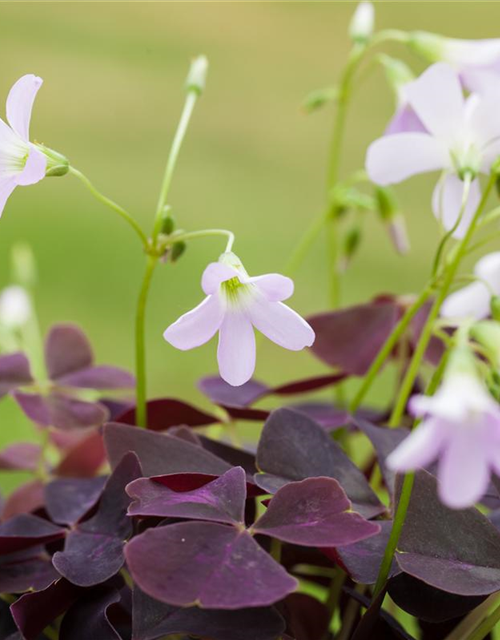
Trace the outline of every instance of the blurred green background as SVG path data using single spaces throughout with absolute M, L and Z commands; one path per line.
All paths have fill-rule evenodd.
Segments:
M 180 225 L 189 230 L 205 227 L 228 227 L 237 234 L 235 249 L 251 274 L 279 271 L 324 201 L 326 161 L 332 115 L 331 107 L 307 117 L 299 106 L 309 91 L 336 82 L 349 50 L 347 27 L 355 2 L 251 3 L 0 3 L 0 96 L 6 96 L 13 82 L 24 73 L 38 73 L 45 81 L 36 101 L 31 128 L 32 137 L 67 155 L 74 166 L 88 175 L 103 192 L 124 205 L 149 230 L 169 146 L 183 102 L 183 84 L 191 56 L 204 52 L 211 61 L 207 89 L 197 106 L 175 176 L 170 202 Z M 0 224 L 0 286 L 8 283 L 9 249 L 15 241 L 29 241 L 39 263 L 38 310 L 44 330 L 55 321 L 79 322 L 92 339 L 98 360 L 132 368 L 134 308 L 145 261 L 133 233 L 117 216 L 97 203 L 75 178 L 67 176 L 17 190 L 8 203 Z M 177 352 L 162 340 L 163 328 L 201 300 L 200 277 L 206 263 L 217 258 L 224 246 L 222 238 L 193 241 L 180 263 L 156 271 L 148 312 L 147 337 L 150 396 L 176 396 L 204 402 L 195 387 L 198 377 L 216 371 L 215 342 L 188 353 Z M 344 281 L 344 302 L 361 301 L 380 291 L 409 292 L 418 290 L 426 278 L 437 242 L 437 228 L 429 209 L 434 176 L 413 179 L 398 189 L 410 230 L 412 252 L 406 259 L 396 255 L 379 221 L 369 218 L 361 251 Z M 467 39 L 500 36 L 500 4 L 492 2 L 377 2 L 376 11 L 377 28 L 424 29 Z M 379 69 L 357 91 L 349 118 L 342 169 L 343 176 L 362 165 L 368 142 L 380 135 L 393 109 L 393 98 Z M 297 276 L 293 307 L 305 315 L 327 308 L 325 242 L 319 240 Z M 326 370 L 307 353 L 294 354 L 266 342 L 261 345 L 256 376 L 273 384 Z M 0 406 L 0 443 L 32 433 L 7 400 Z M 386 51 L 404 58 L 419 72 L 425 65 L 398 45 L 391 45 Z M 380 384 L 371 399 L 376 402 L 383 389 Z

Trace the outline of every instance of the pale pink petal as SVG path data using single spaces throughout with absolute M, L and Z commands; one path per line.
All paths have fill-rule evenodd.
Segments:
M 471 67 L 468 67 L 461 69 L 460 74 L 461 79 L 464 86 L 468 91 L 481 94 L 486 92 L 499 81 L 499 74 L 498 69 L 491 68 Z
M 188 350 L 199 346 L 210 340 L 215 334 L 220 327 L 224 316 L 224 310 L 217 296 L 208 296 L 204 301 L 192 310 L 182 316 L 165 330 L 164 337 L 171 345 L 181 350 Z
M 437 63 L 428 68 L 419 78 L 408 84 L 405 90 L 407 99 L 428 131 L 438 138 L 447 142 L 453 141 L 463 124 L 464 110 L 464 99 L 459 77 L 456 71 L 449 65 L 445 63 Z
M 256 351 L 254 330 L 250 321 L 242 312 L 231 311 L 226 314 L 219 333 L 219 342 L 217 355 L 220 375 L 222 379 L 232 386 L 239 386 L 247 382 L 252 376 L 255 369 Z
M 481 159 L 480 170 L 484 173 L 490 173 L 493 162 L 497 160 L 500 156 L 500 136 L 496 139 L 491 141 L 486 145 L 485 145 L 481 151 Z M 500 98 L 499 103 L 500 105 Z
M 254 327 L 276 344 L 290 350 L 297 351 L 312 345 L 315 338 L 315 333 L 308 323 L 297 313 L 281 302 L 269 302 L 261 296 L 253 298 L 248 308 L 248 313 Z
M 446 430 L 439 427 L 439 421 L 430 419 L 425 421 L 412 432 L 387 458 L 387 465 L 395 471 L 403 471 L 414 470 L 420 467 L 425 467 L 438 457 L 446 438 Z
M 16 182 L 15 177 L 11 176 L 12 177 L 0 178 L 0 218 L 1 216 L 7 200 L 17 185 Z
M 254 284 L 268 301 L 276 302 L 285 300 L 292 296 L 294 289 L 294 285 L 293 280 L 285 276 L 278 274 L 267 274 L 261 276 L 253 277 L 241 280 L 246 284 Z
M 470 425 L 459 425 L 454 436 L 449 441 L 441 457 L 438 472 L 440 499 L 449 507 L 459 509 L 474 505 L 484 494 L 488 486 L 490 474 L 488 462 L 488 448 L 482 437 L 482 433 Z
M 498 86 L 500 78 L 497 77 L 495 85 L 481 95 L 477 94 L 471 94 L 467 100 L 468 120 L 469 125 L 474 135 L 475 144 L 481 149 L 482 153 L 486 152 L 493 141 L 497 140 L 500 135 L 500 90 Z M 491 156 L 491 149 L 489 153 Z
M 415 132 L 397 134 L 383 137 L 373 142 L 368 149 L 366 159 L 366 168 L 369 178 L 377 184 L 386 185 L 400 182 L 414 175 L 446 168 L 450 162 L 448 151 L 444 145 L 428 134 Z
M 201 284 L 203 290 L 206 295 L 210 295 L 216 292 L 221 283 L 239 275 L 238 271 L 230 266 L 220 262 L 210 263 L 203 272 Z
M 474 268 L 474 273 L 480 278 L 486 281 L 497 295 L 500 295 L 500 252 L 493 252 L 486 255 L 479 259 Z
M 452 229 L 456 223 L 461 210 L 464 188 L 464 182 L 459 179 L 455 174 L 450 174 L 438 182 L 433 193 L 432 206 L 434 214 L 441 223 L 446 231 Z M 471 184 L 466 205 L 459 224 L 453 235 L 454 238 L 462 238 L 465 234 L 473 218 L 481 198 L 481 194 L 479 181 L 476 178 Z
M 29 127 L 34 100 L 38 91 L 42 84 L 43 80 L 32 74 L 27 74 L 20 78 L 13 86 L 10 91 L 7 99 L 6 108 L 7 120 L 14 131 L 26 142 L 29 140 Z
M 446 298 L 441 308 L 440 315 L 445 318 L 466 318 L 470 317 L 479 320 L 490 316 L 490 294 L 485 284 L 481 282 L 474 282 L 453 293 Z
M 500 58 L 500 39 L 467 40 L 463 39 L 447 38 L 445 42 L 444 56 L 447 61 L 458 66 L 484 66 L 492 64 Z
M 427 133 L 427 130 L 411 106 L 405 103 L 398 108 L 385 130 L 384 135 L 391 135 L 408 132 L 420 132 Z
M 31 146 L 29 152 L 24 168 L 21 173 L 16 176 L 17 185 L 26 185 L 35 184 L 45 177 L 47 158 L 33 146 Z

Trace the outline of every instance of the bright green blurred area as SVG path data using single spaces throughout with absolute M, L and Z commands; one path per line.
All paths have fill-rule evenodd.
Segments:
M 31 129 L 32 137 L 67 155 L 103 192 L 128 208 L 149 231 L 168 150 L 183 102 L 183 84 L 191 56 L 204 52 L 211 61 L 207 89 L 197 106 L 175 176 L 170 202 L 180 225 L 189 231 L 205 227 L 228 227 L 236 233 L 235 249 L 251 274 L 282 270 L 288 257 L 324 201 L 326 162 L 332 116 L 331 107 L 307 117 L 299 108 L 303 98 L 309 91 L 336 82 L 348 52 L 347 25 L 356 3 L 12 3 L 0 3 L 0 96 L 6 96 L 13 82 L 24 73 L 35 73 L 45 78 L 35 106 Z M 17 190 L 9 201 L 0 224 L 0 285 L 7 284 L 9 248 L 20 239 L 31 243 L 39 264 L 38 308 L 44 330 L 54 321 L 77 321 L 90 335 L 99 361 L 132 367 L 135 304 L 145 261 L 135 235 L 117 216 L 94 200 L 74 177 L 68 176 Z M 193 352 L 179 353 L 161 339 L 166 326 L 201 300 L 200 276 L 207 263 L 217 258 L 225 246 L 222 239 L 195 240 L 177 266 L 160 268 L 155 275 L 148 312 L 149 395 L 177 396 L 203 402 L 195 387 L 198 377 L 215 372 L 215 341 Z M 424 284 L 437 243 L 437 227 L 429 209 L 434 177 L 415 178 L 397 189 L 410 227 L 412 254 L 404 259 L 396 255 L 379 221 L 368 219 L 361 251 L 344 281 L 344 302 L 362 301 L 379 292 L 413 292 Z M 425 29 L 466 38 L 499 37 L 500 7 L 497 3 L 393 2 L 376 4 L 377 28 Z M 349 115 L 342 174 L 361 167 L 367 145 L 382 132 L 395 103 L 379 68 L 360 87 Z M 292 306 L 305 315 L 327 308 L 326 256 L 321 238 L 298 274 Z M 256 376 L 268 382 L 281 382 L 326 370 L 307 353 L 294 354 L 262 341 Z M 27 436 L 32 430 L 6 402 L 0 409 L 0 443 Z M 420 71 L 424 63 L 394 44 L 385 50 L 402 57 Z M 379 400 L 380 385 L 371 399 Z

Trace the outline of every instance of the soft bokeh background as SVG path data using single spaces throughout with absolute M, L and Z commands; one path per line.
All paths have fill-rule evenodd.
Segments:
M 0 3 L 0 96 L 5 96 L 16 78 L 30 71 L 44 77 L 32 120 L 32 136 L 65 154 L 107 194 L 131 210 L 146 228 L 150 227 L 168 149 L 183 102 L 183 84 L 191 55 L 205 53 L 211 62 L 207 90 L 198 105 L 179 162 L 170 200 L 180 225 L 189 230 L 215 226 L 232 228 L 238 237 L 235 248 L 252 274 L 281 270 L 297 242 L 324 202 L 325 165 L 332 115 L 330 107 L 307 117 L 299 108 L 306 93 L 336 81 L 348 51 L 347 27 L 355 2 L 308 3 Z M 50 178 L 35 186 L 18 190 L 8 203 L 0 225 L 0 285 L 7 284 L 9 248 L 19 239 L 30 242 L 37 256 L 40 278 L 36 299 L 43 329 L 55 321 L 75 321 L 90 334 L 99 361 L 132 367 L 134 307 L 145 261 L 133 233 L 119 218 L 95 201 L 74 177 Z M 204 266 L 223 250 L 223 240 L 209 239 L 194 242 L 178 265 L 157 270 L 148 311 L 149 394 L 177 396 L 203 402 L 194 385 L 200 376 L 215 371 L 215 342 L 189 353 L 177 352 L 161 339 L 163 328 L 200 300 L 199 280 Z M 396 255 L 377 219 L 369 220 L 361 252 L 346 279 L 343 296 L 346 303 L 363 300 L 380 291 L 409 292 L 420 289 L 426 277 L 437 241 L 436 226 L 428 208 L 434 178 L 422 176 L 398 188 L 410 229 L 413 253 L 404 259 Z M 378 28 L 425 29 L 459 37 L 500 37 L 500 7 L 499 3 L 379 2 L 376 6 Z M 359 89 L 349 118 L 342 173 L 361 167 L 368 142 L 381 133 L 393 108 L 393 98 L 379 69 Z M 324 242 L 319 241 L 297 277 L 293 306 L 305 315 L 327 308 Z M 257 377 L 274 383 L 325 370 L 308 353 L 292 354 L 266 342 L 260 349 Z M 0 406 L 0 443 L 29 434 L 31 429 L 7 401 Z M 424 63 L 395 45 L 388 49 L 421 70 Z M 380 384 L 372 399 L 384 391 Z

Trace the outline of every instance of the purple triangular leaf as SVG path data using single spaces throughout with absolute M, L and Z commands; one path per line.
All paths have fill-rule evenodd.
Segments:
M 15 391 L 14 397 L 27 417 L 39 425 L 45 427 L 51 426 L 60 429 L 77 429 L 100 426 L 109 418 L 109 412 L 103 404 L 83 401 L 55 392 L 45 396 L 37 394 Z
M 282 396 L 295 395 L 318 390 L 335 385 L 345 380 L 347 376 L 344 372 L 340 374 L 331 374 L 322 376 L 318 376 L 301 380 L 290 382 L 270 389 L 268 394 Z
M 231 468 L 229 464 L 200 447 L 175 437 L 118 423 L 110 423 L 104 426 L 104 439 L 106 448 L 111 466 L 114 467 L 128 451 L 134 451 L 139 459 L 145 476 L 150 476 L 174 473 L 191 472 L 219 475 Z
M 75 325 L 69 324 L 60 324 L 52 327 L 48 334 L 45 344 L 45 356 L 48 374 L 50 379 L 54 380 L 83 369 L 90 367 L 93 362 L 93 356 L 91 347 L 89 342 L 82 330 Z
M 218 376 L 208 376 L 200 380 L 198 384 L 199 389 L 203 393 L 215 404 L 227 407 L 246 407 L 252 404 L 262 397 L 266 395 L 269 390 L 268 386 L 256 380 L 251 380 L 242 385 L 236 387 L 230 385 Z
M 246 476 L 244 470 L 240 467 L 234 467 L 218 478 L 199 488 L 186 492 L 176 492 L 151 479 L 144 478 L 136 480 L 127 486 L 127 491 L 132 500 L 128 513 L 133 516 L 149 516 L 196 519 L 231 524 L 243 523 L 246 497 Z
M 34 591 L 44 589 L 55 580 L 59 577 L 57 572 L 52 565 L 50 557 L 45 551 L 43 547 L 35 547 L 27 550 L 0 557 L 0 593 L 22 593 L 28 591 Z
M 104 365 L 90 367 L 61 377 L 57 381 L 58 385 L 64 387 L 71 387 L 101 390 L 108 390 L 131 389 L 135 387 L 135 379 L 133 375 L 122 369 L 115 367 Z
M 234 611 L 222 610 L 207 610 L 196 607 L 180 608 L 165 604 L 154 599 L 147 595 L 135 586 L 133 592 L 133 627 L 132 640 L 157 640 L 171 634 L 187 634 L 195 636 L 207 636 L 212 640 L 276 640 L 284 630 L 284 621 L 274 608 L 262 608 L 240 609 Z
M 380 532 L 380 526 L 366 520 L 351 510 L 351 504 L 337 480 L 326 477 L 318 477 L 290 483 L 279 489 L 270 502 L 267 510 L 257 521 L 253 527 L 254 532 L 271 536 L 285 542 L 306 546 L 335 547 L 355 543 L 375 535 Z
M 125 552 L 128 567 L 134 580 L 142 590 L 154 598 L 175 606 L 188 606 L 196 603 L 207 609 L 235 609 L 270 605 L 280 600 L 297 587 L 297 582 L 259 546 L 249 534 L 234 527 L 208 522 L 187 522 L 147 530 L 127 544 Z
M 43 519 L 33 515 L 26 514 L 22 514 L 13 517 L 0 525 L 0 555 L 10 554 L 36 545 L 45 544 L 64 538 L 67 531 Z
M 117 573 L 123 565 L 123 542 L 132 534 L 132 522 L 127 516 L 127 511 L 130 500 L 125 491 L 126 486 L 141 475 L 140 465 L 134 453 L 128 453 L 117 466 L 105 485 L 96 513 L 90 519 L 85 521 L 68 534 L 63 552 L 55 552 L 52 562 L 60 574 L 74 584 L 85 587 L 100 584 Z
M 149 430 L 158 431 L 163 431 L 175 426 L 184 425 L 194 427 L 205 426 L 219 422 L 218 418 L 187 403 L 176 399 L 168 398 L 162 398 L 148 401 L 147 406 L 147 426 Z M 135 406 L 117 418 L 117 422 L 132 425 L 136 425 Z
M 54 475 L 65 477 L 73 477 L 84 478 L 93 477 L 106 460 L 106 452 L 101 434 L 94 429 L 89 432 L 66 432 L 66 434 L 77 434 L 79 438 L 73 445 L 65 449 L 65 455 L 54 471 Z M 65 432 L 60 432 L 60 435 Z
M 203 447 L 219 458 L 223 459 L 232 466 L 241 466 L 251 477 L 257 470 L 255 459 L 255 453 L 241 448 L 236 448 L 229 444 L 218 440 L 214 440 L 200 434 L 199 440 Z
M 62 478 L 54 480 L 45 486 L 45 499 L 47 511 L 52 521 L 60 524 L 73 525 L 81 519 L 97 502 L 101 494 L 107 477 L 101 476 L 94 478 Z
M 393 300 L 384 300 L 356 306 L 341 310 L 323 313 L 307 319 L 316 333 L 316 339 L 310 350 L 321 360 L 331 366 L 339 368 L 344 373 L 361 376 L 365 374 L 385 341 L 391 333 L 399 319 L 400 311 L 398 304 Z
M 22 353 L 11 354 L 0 356 L 0 398 L 4 396 L 11 391 L 21 386 L 29 385 L 33 380 L 31 375 L 29 362 L 26 356 Z
M 287 408 L 304 414 L 316 422 L 327 431 L 331 431 L 344 426 L 352 422 L 352 415 L 346 410 L 337 408 L 330 402 L 309 402 L 290 405 Z
M 6 521 L 16 516 L 36 511 L 44 506 L 44 484 L 39 480 L 32 480 L 19 486 L 12 492 L 3 505 L 1 519 Z
M 59 634 L 59 640 L 121 640 L 121 637 L 113 626 L 108 617 L 108 608 L 120 602 L 120 594 L 116 589 L 104 588 L 97 588 L 82 595 L 67 611 L 62 621 Z
M 337 480 L 353 504 L 353 508 L 365 517 L 374 517 L 385 510 L 362 473 L 349 459 L 342 450 L 329 436 L 322 427 L 305 415 L 289 409 L 278 409 L 271 414 L 262 431 L 257 453 L 257 466 L 264 473 L 256 475 L 256 483 L 272 493 L 289 482 L 302 480 L 311 477 L 329 477 Z
M 500 590 L 500 534 L 489 520 L 476 509 L 452 510 L 441 503 L 438 497 L 436 479 L 424 470 L 417 472 L 405 522 L 396 554 L 396 560 L 403 571 L 441 590 L 465 596 L 487 595 Z M 398 493 L 402 483 L 398 482 Z
M 0 451 L 0 470 L 18 470 L 35 471 L 38 465 L 41 451 L 40 446 L 33 443 L 23 442 L 19 442 L 11 445 Z
M 67 610 L 70 605 L 78 598 L 82 590 L 63 579 L 59 579 L 41 591 L 25 594 L 11 605 L 11 612 L 16 624 L 23 635 L 24 640 L 37 640 L 37 636 L 54 620 Z

